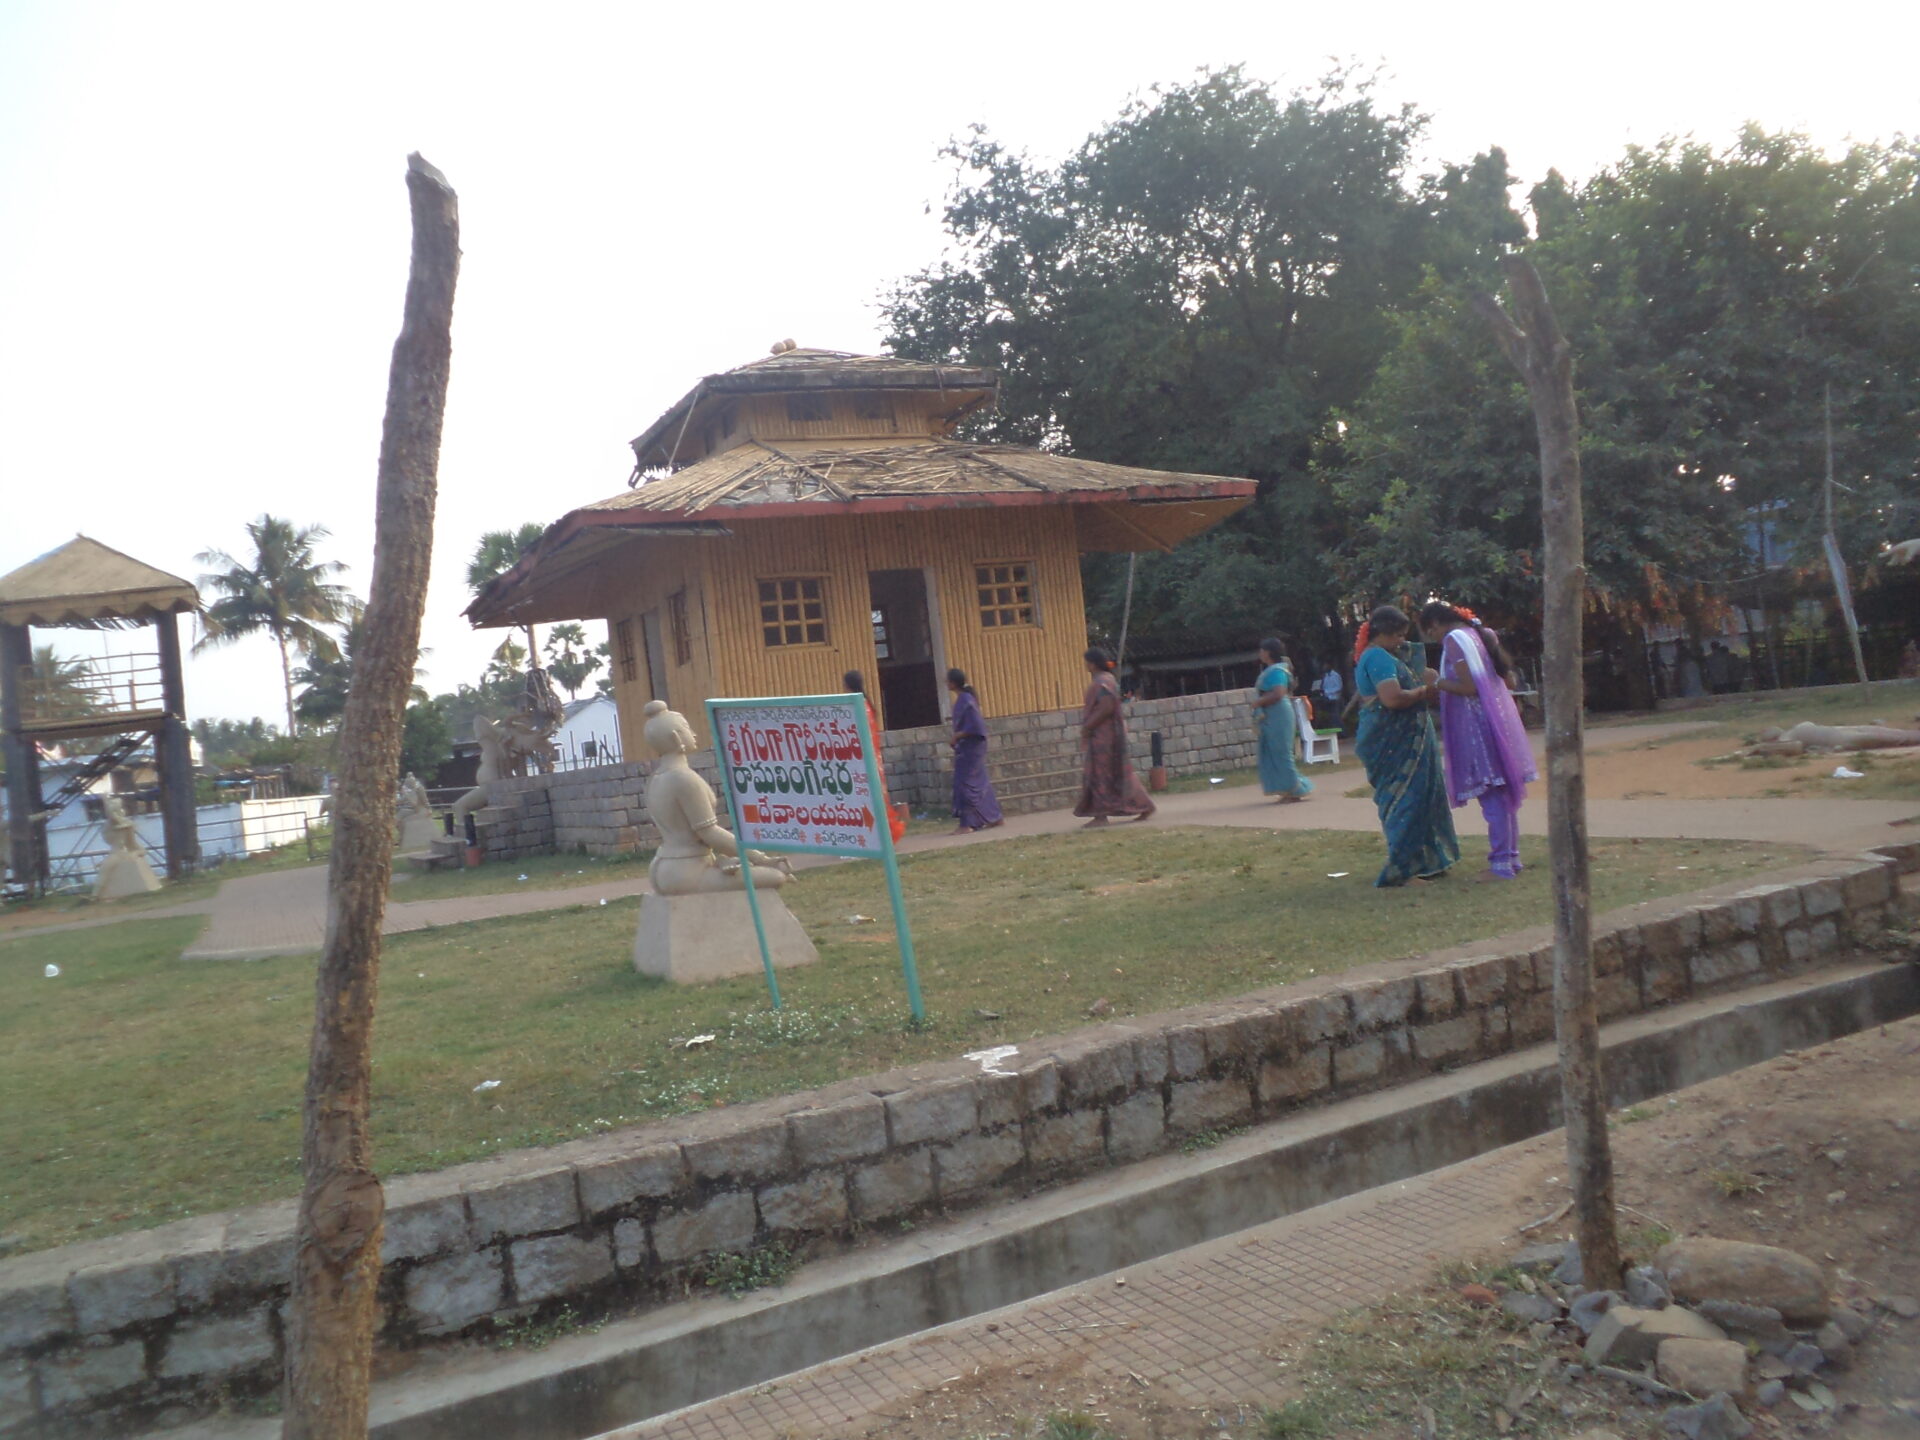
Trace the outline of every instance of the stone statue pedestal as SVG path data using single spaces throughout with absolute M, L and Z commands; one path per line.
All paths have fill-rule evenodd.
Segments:
M 144 854 L 116 849 L 102 860 L 96 873 L 94 896 L 96 900 L 112 900 L 158 891 L 162 885 Z
M 737 890 L 698 894 L 644 894 L 634 948 L 634 966 L 637 972 L 679 983 L 699 983 L 762 972 L 761 958 L 746 892 Z M 783 969 L 811 963 L 818 959 L 817 950 L 775 889 L 759 888 L 757 896 L 773 965 Z
M 442 825 L 431 813 L 414 812 L 401 815 L 400 836 L 396 848 L 403 853 L 425 852 L 432 849 L 434 841 L 444 833 Z

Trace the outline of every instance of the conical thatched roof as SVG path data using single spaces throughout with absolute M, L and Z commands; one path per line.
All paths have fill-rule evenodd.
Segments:
M 147 564 L 82 534 L 0 578 L 0 624 L 104 628 L 143 623 L 163 614 L 190 613 L 199 610 L 198 592 L 189 581 Z

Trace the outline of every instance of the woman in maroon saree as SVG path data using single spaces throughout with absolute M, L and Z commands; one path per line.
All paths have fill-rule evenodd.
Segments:
M 953 811 L 957 823 L 953 834 L 964 834 L 1001 825 L 1004 819 L 988 774 L 986 761 L 987 733 L 976 695 L 962 669 L 949 669 L 946 679 L 952 695 Z
M 1098 647 L 1087 650 L 1084 657 L 1092 679 L 1084 697 L 1080 730 L 1083 752 L 1083 784 L 1073 814 L 1091 819 L 1082 828 L 1106 827 L 1111 816 L 1129 816 L 1142 822 L 1157 810 L 1130 763 L 1124 717 L 1112 659 Z

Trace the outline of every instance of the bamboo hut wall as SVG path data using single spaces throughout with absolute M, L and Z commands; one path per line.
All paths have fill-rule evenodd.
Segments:
M 643 644 L 640 616 L 656 607 L 671 651 L 666 598 L 684 582 L 688 587 L 696 664 L 668 669 L 669 701 L 686 714 L 703 744 L 708 741 L 702 701 L 711 697 L 835 692 L 846 669 L 861 669 L 872 681 L 879 671 L 870 622 L 868 575 L 875 570 L 931 569 L 942 664 L 966 669 L 990 714 L 1004 715 L 1062 708 L 1076 702 L 1083 688 L 1086 626 L 1073 517 L 1066 508 L 980 509 L 735 522 L 732 537 L 649 542 L 626 572 L 632 578 L 610 616 L 631 621 L 636 651 Z M 824 578 L 828 643 L 788 647 L 764 645 L 757 583 L 788 576 Z M 975 588 L 975 566 L 988 560 L 1029 563 L 1038 623 L 1032 627 L 983 628 Z M 637 655 L 635 679 L 615 684 L 626 753 L 643 755 L 639 710 L 652 697 L 644 655 Z
M 974 392 L 814 392 L 793 395 L 777 394 L 744 397 L 701 409 L 678 446 L 677 459 L 684 464 L 759 438 L 774 441 L 917 438 L 945 435 L 950 428 L 947 417 L 962 406 Z M 796 421 L 787 409 L 790 398 L 827 408 L 829 419 Z
M 621 556 L 626 575 L 613 581 L 620 598 L 607 607 L 614 672 L 614 691 L 624 755 L 637 759 L 648 754 L 643 737 L 643 707 L 654 697 L 642 618 L 649 612 L 658 612 L 662 654 L 656 660 L 666 674 L 668 702 L 688 715 L 704 733 L 703 702 L 713 691 L 714 659 L 708 610 L 705 554 L 700 547 L 726 542 L 705 540 L 672 542 L 649 538 Z M 674 640 L 669 597 L 685 588 L 691 655 L 687 663 L 680 663 Z M 621 669 L 617 624 L 629 623 L 635 661 L 633 678 L 626 679 Z

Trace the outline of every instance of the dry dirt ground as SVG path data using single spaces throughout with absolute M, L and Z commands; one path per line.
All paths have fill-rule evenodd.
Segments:
M 1841 1409 L 1810 1415 L 1785 1400 L 1772 1412 L 1753 1407 L 1757 1438 L 1833 1434 L 1873 1440 L 1920 1440 L 1920 1319 L 1899 1319 L 1874 1299 L 1920 1294 L 1920 1018 L 1797 1053 L 1617 1114 L 1612 1131 L 1623 1231 L 1642 1256 L 1669 1231 L 1782 1245 L 1825 1261 L 1837 1275 L 1837 1293 L 1873 1315 L 1874 1327 L 1846 1371 L 1823 1374 Z M 1360 1323 L 1406 1339 L 1391 1316 L 1413 1313 L 1474 1326 L 1451 1288 L 1458 1272 L 1419 1295 L 1389 1299 L 1332 1327 L 1274 1331 L 1262 1353 L 1272 1362 L 1273 1383 L 1260 1394 L 1222 1394 L 1204 1409 L 1102 1364 L 1097 1336 L 1065 1337 L 1058 1348 L 981 1371 L 831 1433 L 869 1440 L 1195 1440 L 1202 1436 L 1283 1436 L 1293 1440 L 1433 1434 L 1416 1423 L 1335 1421 L 1320 1428 L 1267 1430 L 1265 1409 L 1311 1392 L 1314 1366 L 1326 1371 L 1329 1338 Z M 1626 1438 L 1660 1436 L 1660 1413 L 1611 1383 L 1563 1378 L 1572 1349 L 1493 1316 L 1479 1321 L 1480 1340 L 1519 1350 L 1511 1365 L 1552 1376 L 1503 1428 L 1494 1411 L 1509 1387 L 1484 1392 L 1484 1429 L 1468 1419 L 1476 1400 L 1457 1401 L 1437 1435 L 1565 1436 L 1602 1422 Z M 1554 1236 L 1554 1226 L 1523 1237 L 1519 1227 L 1556 1211 L 1568 1197 L 1560 1135 L 1529 1142 L 1502 1204 L 1489 1213 L 1487 1251 L 1458 1259 L 1483 1274 L 1526 1241 Z M 1370 1377 L 1358 1366 L 1339 1372 L 1339 1383 L 1362 1388 Z M 1442 1344 L 1433 1361 L 1438 1384 L 1451 1363 Z M 1403 1374 L 1372 1377 L 1382 1385 L 1407 1385 Z M 1085 1416 L 1099 1429 L 1076 1429 L 1069 1415 Z

